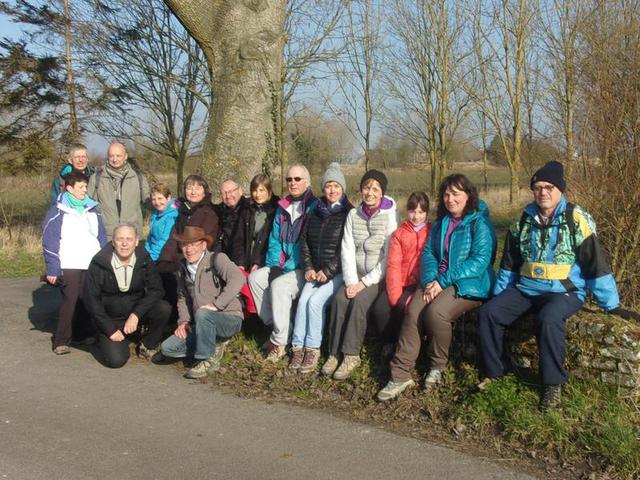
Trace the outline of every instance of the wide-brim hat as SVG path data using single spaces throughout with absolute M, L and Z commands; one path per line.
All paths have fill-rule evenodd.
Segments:
M 206 234 L 204 230 L 200 227 L 192 226 L 185 226 L 182 234 L 175 233 L 172 238 L 178 242 L 187 243 L 195 242 L 205 240 L 207 244 L 207 249 L 211 250 L 214 240 L 211 236 Z

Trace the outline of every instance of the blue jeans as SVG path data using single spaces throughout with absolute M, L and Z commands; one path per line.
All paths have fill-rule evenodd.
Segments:
M 525 295 L 514 287 L 509 287 L 480 308 L 478 314 L 480 342 L 487 377 L 495 378 L 503 376 L 509 364 L 509 360 L 504 351 L 504 336 L 506 328 L 527 311 L 532 310 L 536 313 L 534 326 L 539 352 L 539 371 L 542 384 L 562 384 L 567 382 L 568 373 L 564 367 L 565 353 L 565 320 L 580 309 L 583 303 L 575 293 L 551 293 L 530 297 Z
M 201 308 L 196 311 L 195 318 L 195 324 L 189 332 L 186 339 L 181 339 L 174 335 L 166 339 L 161 346 L 161 351 L 164 356 L 168 357 L 177 358 L 192 357 L 199 360 L 209 359 L 215 352 L 215 347 L 217 338 L 228 339 L 240 331 L 242 323 L 242 317 L 221 312 Z
M 292 341 L 292 346 L 297 347 L 320 348 L 322 340 L 322 336 L 327 314 L 326 308 L 336 291 L 343 283 L 342 275 L 338 273 L 335 277 L 324 284 L 318 284 L 315 282 L 306 282 L 299 298 L 296 313 Z

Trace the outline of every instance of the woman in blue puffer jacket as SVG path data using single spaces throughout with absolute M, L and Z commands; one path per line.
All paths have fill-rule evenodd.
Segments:
M 463 174 L 454 174 L 445 178 L 439 188 L 439 201 L 437 219 L 433 226 L 421 257 L 421 276 L 420 287 L 414 295 L 404 319 L 395 353 L 390 365 L 391 380 L 378 394 L 378 399 L 383 401 L 394 398 L 407 388 L 414 385 L 412 372 L 421 347 L 421 338 L 428 336 L 427 354 L 430 364 L 430 370 L 425 379 L 425 390 L 434 387 L 439 381 L 448 361 L 448 354 L 454 322 L 464 313 L 479 306 L 481 302 L 489 297 L 494 282 L 493 261 L 495 257 L 496 241 L 494 229 L 488 217 L 488 209 L 485 203 L 478 198 L 477 188 Z
M 151 215 L 150 226 L 149 233 L 146 240 L 145 247 L 153 261 L 157 262 L 164 246 L 167 242 L 171 234 L 174 225 L 179 214 L 179 209 L 174 197 L 173 198 L 170 191 L 164 184 L 155 184 L 151 190 L 151 199 L 154 210 Z

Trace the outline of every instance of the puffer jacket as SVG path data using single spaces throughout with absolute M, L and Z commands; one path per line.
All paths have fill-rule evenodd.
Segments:
M 168 241 L 179 213 L 175 198 L 171 198 L 167 204 L 166 208 L 163 212 L 154 211 L 151 216 L 149 233 L 146 239 L 145 246 L 153 261 L 157 261 L 165 244 Z
M 278 209 L 276 213 L 269 239 L 269 245 L 266 257 L 266 267 L 279 267 L 285 272 L 289 272 L 301 268 L 301 247 L 300 242 L 302 232 L 309 217 L 310 212 L 314 209 L 318 199 L 313 194 L 310 188 L 308 189 L 302 198 L 302 204 L 303 212 L 292 224 L 290 215 L 287 209 L 291 206 L 292 202 L 290 196 L 280 200 Z
M 117 325 L 114 320 L 122 320 L 126 318 L 113 318 L 111 312 L 115 310 L 122 312 L 135 313 L 139 319 L 145 316 L 154 305 L 163 298 L 164 294 L 161 278 L 153 262 L 143 246 L 139 245 L 135 250 L 136 260 L 133 270 L 129 290 L 125 292 L 120 292 L 115 274 L 111 265 L 111 261 L 114 250 L 110 242 L 94 256 L 89 266 L 86 277 L 83 301 L 99 331 L 109 337 L 118 330 Z
M 178 298 L 177 302 L 178 318 L 178 323 L 190 322 L 195 320 L 195 312 L 204 305 L 211 303 L 221 312 L 243 317 L 242 306 L 238 297 L 239 292 L 245 284 L 245 277 L 237 266 L 223 253 L 216 253 L 206 252 L 198 265 L 195 276 L 195 280 L 192 280 L 187 270 L 185 261 L 181 261 L 181 268 L 178 277 Z
M 390 241 L 389 250 L 387 261 L 386 282 L 386 289 L 390 305 L 395 306 L 401 298 L 404 288 L 417 284 L 420 277 L 420 257 L 429 234 L 432 225 L 428 222 L 422 229 L 416 232 L 411 222 L 406 219 L 393 234 Z
M 90 176 L 87 193 L 99 203 L 108 237 L 110 239 L 114 229 L 119 223 L 130 222 L 136 225 L 139 235 L 143 230 L 143 223 L 142 202 L 148 202 L 150 195 L 150 190 L 146 177 L 129 165 L 127 173 L 123 180 L 122 187 L 122 200 L 119 209 L 117 203 L 113 183 L 114 179 L 105 168 L 101 173 Z M 140 190 L 142 185 L 142 193 Z
M 344 232 L 341 247 L 341 256 L 343 275 L 345 285 L 353 285 L 361 281 L 367 287 L 379 283 L 385 275 L 389 242 L 392 234 L 397 227 L 397 217 L 396 202 L 391 198 L 386 196 L 382 199 L 380 208 L 369 218 L 364 212 L 362 204 L 350 211 L 345 222 Z
M 249 207 L 249 202 L 243 195 L 233 209 L 222 203 L 214 205 L 220 223 L 219 236 L 217 242 L 217 250 L 226 254 L 232 262 L 239 266 L 243 266 L 245 262 L 245 257 L 244 246 L 245 242 L 244 237 L 245 231 L 243 221 L 245 217 L 244 213 Z
M 264 204 L 258 204 L 250 200 L 249 207 L 243 213 L 244 235 L 244 267 L 248 272 L 254 264 L 262 267 L 265 265 L 268 242 L 280 198 L 276 195 L 272 195 L 270 201 Z M 264 212 L 266 215 L 266 220 L 260 231 L 255 232 L 255 217 L 258 212 Z
M 196 226 L 202 228 L 206 234 L 211 236 L 214 240 L 218 238 L 219 226 L 218 216 L 215 211 L 209 194 L 202 201 L 192 205 L 188 201 L 180 199 L 179 204 L 179 213 L 170 236 L 162 250 L 158 262 L 158 267 L 161 272 L 176 272 L 179 268 L 179 262 L 183 258 L 177 242 L 173 237 L 174 234 L 182 234 L 185 226 Z M 212 247 L 212 250 L 215 246 L 215 241 Z
M 305 272 L 310 270 L 323 272 L 329 281 L 337 274 L 341 272 L 340 251 L 344 224 L 349 211 L 354 208 L 344 194 L 338 205 L 332 207 L 328 206 L 326 198 L 322 197 L 318 202 L 315 209 L 311 213 L 303 235 L 301 243 L 303 263 L 302 267 Z
M 492 265 L 495 256 L 496 246 L 496 238 L 494 229 L 489 219 L 489 212 L 486 203 L 480 200 L 479 209 L 464 216 L 457 228 L 451 234 L 448 255 L 448 270 L 440 275 L 438 268 L 441 262 L 444 248 L 444 238 L 450 217 L 448 215 L 434 223 L 428 240 L 425 246 L 421 259 L 421 287 L 435 280 L 445 289 L 451 286 L 455 286 L 457 297 L 480 299 L 488 298 L 494 283 L 495 277 Z
M 588 291 L 592 292 L 601 308 L 608 311 L 618 307 L 620 303 L 617 287 L 605 254 L 596 236 L 595 224 L 591 216 L 577 205 L 573 209 L 573 223 L 575 227 L 575 249 L 566 217 L 567 201 L 563 195 L 548 224 L 544 225 L 538 221 L 538 209 L 535 203 L 528 204 L 524 210 L 522 231 L 520 231 L 520 219 L 512 224 L 505 240 L 505 245 L 494 293 L 498 294 L 509 286 L 514 285 L 526 295 L 534 296 L 549 293 L 575 292 L 581 300 L 584 300 Z

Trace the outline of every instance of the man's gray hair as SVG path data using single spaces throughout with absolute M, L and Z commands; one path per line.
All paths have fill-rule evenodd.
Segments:
M 291 164 L 288 168 L 287 172 L 288 172 L 293 168 L 295 167 L 301 169 L 303 172 L 303 176 L 309 183 L 310 185 L 311 181 L 311 178 L 310 173 L 306 166 L 303 165 L 298 163 L 294 163 L 296 164 Z
M 139 238 L 137 226 L 134 223 L 130 222 L 120 222 L 114 229 L 112 238 L 115 238 L 116 236 L 117 231 L 122 228 L 132 228 L 135 234 L 135 238 L 137 239 Z
M 69 151 L 69 157 L 71 157 L 75 152 L 79 150 L 83 150 L 88 151 L 87 146 L 81 143 L 75 143 L 71 145 Z

